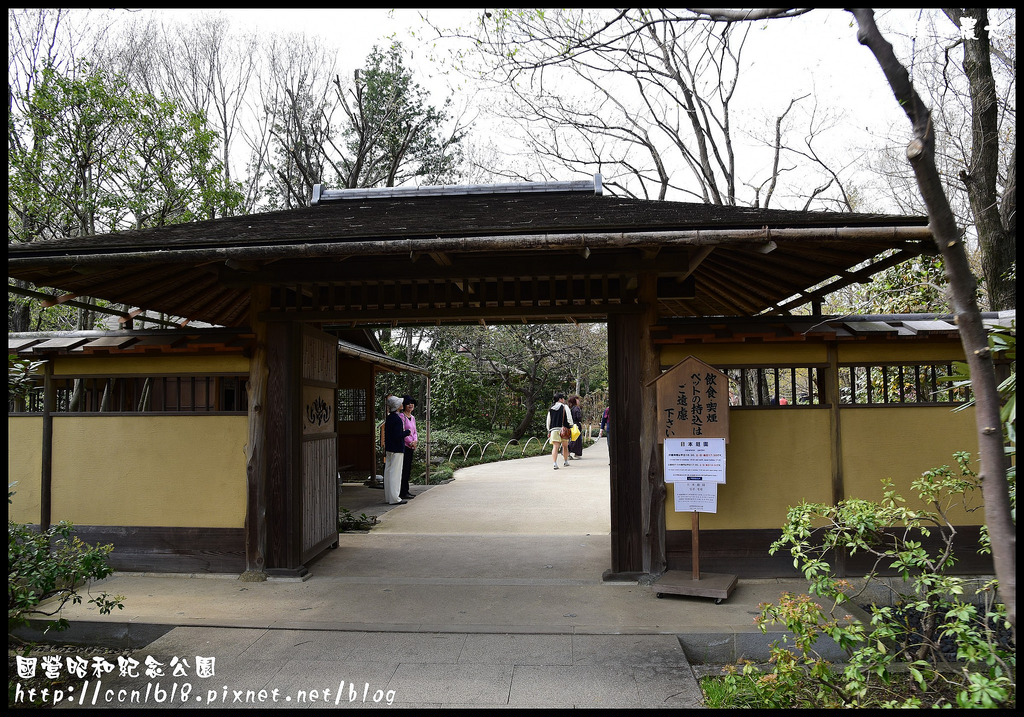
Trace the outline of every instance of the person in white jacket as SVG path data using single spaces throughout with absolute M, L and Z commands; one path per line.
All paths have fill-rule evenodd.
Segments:
M 552 446 L 552 457 L 554 470 L 558 469 L 558 457 L 559 451 L 563 452 L 563 466 L 569 467 L 569 438 L 561 438 L 561 427 L 572 427 L 573 421 L 569 407 L 566 403 L 564 393 L 558 392 L 554 395 L 555 403 L 548 409 L 546 424 Z

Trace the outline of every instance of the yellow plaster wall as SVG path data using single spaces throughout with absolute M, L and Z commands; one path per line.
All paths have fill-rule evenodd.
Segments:
M 781 529 L 788 507 L 804 501 L 830 503 L 832 499 L 830 409 L 779 409 L 767 410 L 730 410 L 730 441 L 727 445 L 727 483 L 718 488 L 718 513 L 700 515 L 701 529 Z M 907 499 L 914 495 L 909 485 L 924 471 L 943 465 L 954 465 L 952 454 L 958 449 L 977 453 L 973 409 L 954 413 L 950 407 L 842 408 L 841 412 L 843 481 L 846 496 L 876 500 L 882 497 L 881 479 L 889 476 Z M 711 365 L 779 365 L 828 362 L 826 344 L 730 344 L 662 346 L 660 358 L 661 366 L 673 366 L 691 355 Z M 962 360 L 964 354 L 958 341 L 920 343 L 838 342 L 838 362 L 897 362 Z M 666 500 L 666 529 L 691 530 L 691 513 L 675 513 L 673 488 L 668 484 Z M 961 510 L 951 513 L 958 524 L 981 524 L 984 519 L 981 511 L 968 514 Z
M 54 375 L 69 375 L 155 374 L 173 375 L 178 374 L 243 373 L 249 372 L 249 358 L 238 355 L 164 356 L 139 356 L 83 357 L 59 358 L 54 360 Z
M 846 497 L 880 500 L 883 492 L 881 480 L 889 477 L 911 507 L 923 507 L 910 486 L 923 472 L 948 464 L 959 476 L 953 453 L 960 450 L 970 452 L 977 470 L 977 446 L 974 408 L 953 412 L 950 407 L 916 407 L 911 408 L 878 408 L 846 409 L 841 412 L 843 468 Z M 975 492 L 973 503 L 980 509 L 969 514 L 960 508 L 949 512 L 957 525 L 972 525 L 985 523 L 980 492 Z
M 115 416 L 63 417 L 54 417 L 52 521 L 68 520 L 81 525 L 212 527 L 243 528 L 246 508 L 246 478 L 244 448 L 247 440 L 247 416 Z
M 8 507 L 9 519 L 22 523 L 38 523 L 40 518 L 40 493 L 42 454 L 42 427 L 43 419 L 39 416 L 8 416 L 8 483 L 17 481 L 12 502 Z
M 827 409 L 782 409 L 767 411 L 731 411 L 730 416 L 730 440 L 726 448 L 726 484 L 718 486 L 717 514 L 700 514 L 700 529 L 757 529 L 782 527 L 789 506 L 802 501 L 827 502 L 831 500 L 831 471 L 829 454 L 825 449 L 829 444 L 829 421 Z M 691 513 L 675 513 L 673 488 L 669 484 L 666 499 L 666 529 L 671 530 L 691 530 Z

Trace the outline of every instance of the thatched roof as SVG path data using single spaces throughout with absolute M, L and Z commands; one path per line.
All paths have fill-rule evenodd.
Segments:
M 575 188 L 532 186 L 533 191 L 416 192 L 365 193 L 304 208 L 98 236 L 9 245 L 9 276 L 76 295 L 90 296 L 226 326 L 246 325 L 253 285 L 273 286 L 270 311 L 305 310 L 325 321 L 350 325 L 442 321 L 580 319 L 596 318 L 635 302 L 638 276 L 656 275 L 660 316 L 748 315 L 785 312 L 911 256 L 934 250 L 924 217 L 769 210 L 609 197 Z

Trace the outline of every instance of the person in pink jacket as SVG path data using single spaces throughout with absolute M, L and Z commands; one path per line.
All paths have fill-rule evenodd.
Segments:
M 406 430 L 404 456 L 402 472 L 400 498 L 407 500 L 415 497 L 410 490 L 410 484 L 411 470 L 414 456 L 418 443 L 418 436 L 415 418 L 412 414 L 417 402 L 410 395 L 404 396 L 401 416 Z

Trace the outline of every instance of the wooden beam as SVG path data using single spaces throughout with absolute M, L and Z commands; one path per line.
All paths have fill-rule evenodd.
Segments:
M 694 273 L 708 256 L 715 250 L 715 247 L 711 246 L 707 247 L 702 247 L 691 254 L 688 268 L 686 274 L 688 276 Z
M 473 276 L 510 279 L 536 276 L 542 279 L 569 276 L 581 277 L 623 273 L 655 272 L 661 275 L 676 275 L 684 277 L 691 272 L 691 250 L 684 247 L 661 251 L 657 257 L 645 259 L 635 250 L 592 254 L 588 260 L 576 253 L 552 253 L 550 260 L 539 264 L 534 258 L 517 256 L 445 255 L 445 263 L 414 265 L 402 258 L 384 257 L 351 261 L 342 268 L 323 261 L 311 266 L 302 262 L 284 261 L 278 263 L 273 270 L 246 275 L 225 275 L 223 285 L 247 288 L 254 283 L 271 285 L 310 282 L 341 284 L 362 281 L 370 273 L 398 281 L 458 280 L 470 272 Z
M 917 252 L 898 252 L 891 256 L 875 262 L 854 273 L 850 279 L 841 279 L 830 283 L 811 292 L 795 292 L 799 298 L 777 305 L 778 309 L 784 311 L 823 297 L 851 283 L 865 281 L 875 274 L 909 259 L 919 255 Z
M 53 306 L 59 305 L 70 302 L 75 299 L 79 298 L 79 294 L 65 294 L 50 299 L 41 301 L 41 305 L 45 308 L 49 308 Z
M 123 318 L 129 318 L 129 312 L 126 312 L 83 302 L 73 300 L 69 300 L 63 303 L 69 306 L 73 306 L 109 315 L 117 316 Z M 32 298 L 41 299 L 52 298 L 52 295 L 34 291 L 15 286 L 9 285 L 9 292 Z M 146 321 L 168 326 L 179 326 L 178 322 L 161 319 L 147 317 Z
M 231 258 L 224 261 L 225 266 L 235 271 L 247 272 L 249 273 L 259 271 L 263 266 L 260 262 L 242 261 Z
M 504 234 L 485 236 L 465 236 L 422 238 L 416 240 L 415 249 L 428 253 L 443 252 L 477 253 L 555 249 L 572 250 L 590 246 L 591 250 L 609 248 L 646 248 L 678 246 L 731 246 L 756 250 L 768 241 L 779 243 L 788 241 L 834 243 L 874 239 L 887 242 L 906 240 L 926 242 L 933 240 L 928 226 L 899 226 L 865 227 L 833 226 L 834 227 L 759 229 L 697 229 L 672 231 L 547 233 L 527 235 Z M 333 258 L 339 255 L 362 256 L 408 255 L 411 245 L 409 240 L 389 238 L 385 239 L 342 242 L 333 241 L 186 249 L 127 248 L 115 253 L 75 254 L 56 254 L 44 247 L 38 249 L 35 256 L 20 251 L 8 256 L 9 269 L 67 266 L 82 267 L 93 265 L 127 266 L 145 264 L 164 264 L 169 261 L 193 263 L 215 260 L 265 260 L 301 257 L 306 259 Z

